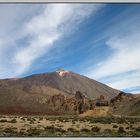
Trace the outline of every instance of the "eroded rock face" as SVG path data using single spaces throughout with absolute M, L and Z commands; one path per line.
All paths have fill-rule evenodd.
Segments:
M 110 104 L 108 102 L 102 94 L 99 99 L 96 100 L 96 106 L 108 106 Z
M 124 93 L 125 92 L 120 92 L 117 96 L 111 99 L 110 101 L 113 105 L 115 102 L 120 102 L 122 100 L 126 98 L 130 98 L 132 96 L 128 97 L 130 96 Z
M 94 109 L 95 105 L 95 102 L 92 100 L 90 100 L 83 95 L 80 91 L 77 91 L 75 95 L 76 103 L 77 104 L 76 107 L 77 113 L 80 114 L 88 110 Z
M 95 105 L 95 101 L 91 100 L 90 100 L 83 95 L 83 94 L 78 91 L 77 91 L 75 95 L 73 96 L 66 96 L 62 94 L 59 94 L 51 96 L 46 100 L 45 105 L 46 105 L 54 111 L 59 111 L 64 113 L 75 114 L 80 114 L 88 110 L 90 110 L 94 109 Z

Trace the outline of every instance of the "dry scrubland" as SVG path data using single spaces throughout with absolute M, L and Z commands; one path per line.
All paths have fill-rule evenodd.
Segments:
M 75 117 L 61 116 L 55 116 L 57 117 L 51 116 L 48 117 L 46 116 L 0 116 L 0 136 L 3 137 L 106 137 L 117 137 L 132 137 L 130 136 L 136 137 L 140 136 L 140 118 L 130 117 L 125 118 L 111 117 L 100 117 L 96 118 L 90 117 L 80 117 L 80 118 L 76 116 Z

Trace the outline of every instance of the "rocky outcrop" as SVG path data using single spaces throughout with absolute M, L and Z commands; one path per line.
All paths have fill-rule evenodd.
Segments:
M 130 100 L 134 98 L 135 97 L 131 95 L 133 94 L 123 93 L 125 92 L 120 92 L 118 95 L 110 100 L 110 103 L 113 104 L 116 102 L 119 102 L 123 100 L 124 99 L 130 99 Z
M 110 104 L 108 102 L 102 94 L 99 99 L 96 100 L 96 106 L 108 106 Z
M 90 100 L 83 95 L 80 91 L 77 91 L 75 95 L 76 102 L 77 106 L 76 105 L 77 109 L 77 112 L 80 114 L 88 110 L 94 109 L 95 105 L 95 101 L 94 100 Z
M 50 108 L 54 111 L 56 111 L 66 114 L 64 113 L 69 114 L 80 114 L 88 110 L 93 110 L 95 106 L 95 103 L 97 103 L 93 100 L 91 100 L 87 98 L 79 91 L 78 90 L 74 96 L 67 96 L 63 94 L 60 93 L 52 96 L 47 97 L 46 99 L 40 99 L 41 104 L 42 103 L 49 108 Z

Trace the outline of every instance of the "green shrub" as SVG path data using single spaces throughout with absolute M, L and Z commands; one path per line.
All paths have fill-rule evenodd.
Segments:
M 134 129 L 139 132 L 140 132 L 140 127 Z
M 45 131 L 47 131 L 53 133 L 58 132 L 62 132 L 62 133 L 66 131 L 61 128 L 57 128 L 52 126 L 47 126 L 46 128 L 45 126 Z
M 68 128 L 67 131 L 75 132 L 77 131 L 73 128 Z
M 46 125 L 45 130 L 50 131 L 54 131 L 55 128 L 52 126 L 47 126 Z
M 28 123 L 33 124 L 34 124 L 34 121 L 32 120 Z
M 6 133 L 10 133 L 11 134 L 15 132 L 12 128 L 5 128 L 4 132 Z
M 9 122 L 7 120 L 3 119 L 4 120 L 0 120 L 0 122 Z
M 100 128 L 96 126 L 97 127 L 92 127 L 91 131 L 92 130 L 94 132 L 99 132 L 100 130 Z
M 73 124 L 77 124 L 76 123 L 73 119 L 72 122 Z
M 39 120 L 43 120 L 43 117 L 39 117 Z
M 110 129 L 106 129 L 105 128 L 104 133 L 110 134 L 111 136 L 112 130 Z
M 119 121 L 116 121 L 120 124 L 127 123 L 126 119 L 122 117 L 117 119 Z
M 129 127 L 126 127 L 126 129 L 129 129 Z
M 24 132 L 23 131 L 19 131 L 17 135 L 15 136 L 20 136 L 20 137 L 28 135 Z
M 13 119 L 9 122 L 14 123 L 18 122 L 15 120 L 17 119 Z
M 35 128 L 31 128 L 27 130 L 29 136 L 39 136 L 42 130 Z
M 124 133 L 125 131 L 123 127 L 119 127 L 118 132 L 120 133 Z
M 22 131 L 27 130 L 24 128 L 19 129 Z
M 66 132 L 64 129 L 60 128 L 56 128 L 54 129 L 58 132 L 62 132 L 62 133 Z
M 117 125 L 113 125 L 113 128 L 118 128 L 118 126 Z
M 23 117 L 21 117 L 21 120 L 25 121 L 26 119 Z
M 84 132 L 90 132 L 90 130 L 85 128 L 83 128 L 79 131 Z

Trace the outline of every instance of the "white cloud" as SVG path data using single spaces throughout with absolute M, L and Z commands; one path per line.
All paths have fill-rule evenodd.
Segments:
M 0 27 L 0 66 L 0 78 L 5 78 L 10 77 L 14 74 L 15 70 L 15 66 L 11 63 L 13 62 L 11 61 L 20 46 L 17 45 L 17 41 L 21 38 L 23 37 L 23 29 L 22 29 L 24 25 L 29 19 L 31 17 L 37 12 L 35 12 L 40 6 L 41 5 L 37 5 L 33 6 L 29 4 L 30 5 L 18 4 L 19 5 L 13 4 L 0 4 L 0 20 L 1 18 Z
M 16 65 L 21 67 L 20 68 L 19 70 L 18 68 L 16 74 L 19 74 L 25 72 L 33 62 L 33 61 L 39 57 L 45 53 L 43 52 L 49 51 L 50 48 L 56 40 L 60 39 L 66 31 L 67 29 L 72 28 L 69 26 L 74 26 L 78 23 L 84 20 L 86 17 L 90 15 L 93 10 L 97 9 L 97 5 L 95 8 L 87 5 L 87 7 L 84 5 L 77 5 L 59 4 L 53 5 L 55 4 L 51 5 L 50 5 L 45 8 L 44 12 L 37 16 L 32 19 L 26 26 L 25 33 L 27 33 L 28 36 L 29 34 L 31 38 L 28 46 L 20 50 L 14 58 L 14 63 L 18 64 Z
M 124 89 L 129 89 L 140 86 L 139 82 L 140 84 L 140 77 L 139 79 L 140 75 L 140 70 L 139 72 L 135 72 L 131 74 L 129 74 L 125 76 L 120 76 L 117 78 L 113 77 L 115 78 L 112 78 L 110 82 L 108 83 L 107 84 L 112 87 L 123 90 Z
M 50 4 L 46 5 L 37 5 L 37 7 L 34 7 L 34 5 L 29 5 L 31 6 L 27 8 L 26 9 L 24 4 L 24 6 L 22 5 L 18 7 L 18 5 L 9 5 L 8 8 L 11 9 L 9 13 L 3 13 L 5 14 L 0 18 L 4 19 L 5 15 L 6 14 L 6 18 L 0 26 L 2 28 L 3 26 L 3 31 L 2 36 L 6 31 L 6 37 L 2 38 L 1 42 L 5 42 L 8 38 L 7 44 L 7 49 L 5 49 L 6 45 L 0 46 L 0 51 L 3 56 L 0 62 L 0 69 L 4 71 L 2 72 L 1 70 L 0 76 L 1 78 L 17 76 L 27 71 L 36 59 L 42 56 L 42 55 L 50 50 L 55 42 L 60 39 L 63 38 L 63 35 L 67 35 L 71 33 L 72 31 L 76 29 L 77 25 L 82 22 L 92 14 L 90 13 L 95 14 L 102 6 L 103 5 L 99 5 L 93 4 L 95 5 L 81 4 Z M 24 40 L 26 45 L 21 44 L 22 40 Z M 3 11 L 7 11 L 5 6 L 4 5 Z M 6 57 L 11 61 L 5 61 Z M 8 16 L 10 18 L 10 22 L 5 22 L 8 21 Z M 29 8 L 31 10 L 26 12 L 27 11 L 25 10 Z M 10 53 L 6 54 L 6 53 L 10 49 Z M 37 10 L 39 10 L 39 13 L 36 13 Z M 7 37 L 7 33 L 11 33 L 8 35 Z M 28 12 L 30 13 L 28 16 Z M 3 24 L 6 23 L 6 25 Z M 10 68 L 10 70 L 7 69 Z M 2 15 L 1 13 L 0 16 Z
M 133 28 L 133 26 L 129 26 L 129 29 L 131 29 L 131 32 L 124 32 L 124 34 L 115 34 L 109 37 L 110 38 L 106 41 L 106 45 L 111 49 L 112 49 L 112 54 L 109 54 L 108 58 L 103 60 L 98 64 L 97 63 L 97 67 L 92 70 L 92 66 L 90 69 L 91 69 L 87 74 L 87 76 L 89 76 L 93 78 L 102 80 L 103 79 L 107 79 L 109 80 L 105 83 L 114 88 L 121 89 L 121 90 L 130 88 L 130 89 L 134 87 L 139 86 L 140 80 L 140 61 L 139 63 L 140 57 L 140 39 L 139 41 L 140 33 L 140 29 L 139 29 L 137 24 L 134 25 L 138 28 Z

